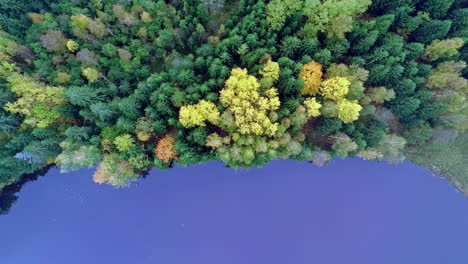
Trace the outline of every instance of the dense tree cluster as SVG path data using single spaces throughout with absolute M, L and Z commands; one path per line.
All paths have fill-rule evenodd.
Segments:
M 358 156 L 364 159 L 396 162 L 409 159 L 448 177 L 460 190 L 468 190 L 468 173 L 461 159 L 466 152 L 467 104 L 468 5 L 463 0 L 403 0 L 399 1 L 369 0 L 302 0 L 298 1 L 256 0 L 108 0 L 52 0 L 22 1 L 0 0 L 0 189 L 20 183 L 24 176 L 56 163 L 64 171 L 98 165 L 94 181 L 121 187 L 127 185 L 152 168 L 166 169 L 175 164 L 185 166 L 215 159 L 224 161 L 230 167 L 260 166 L 272 160 L 289 158 L 323 165 L 334 157 Z

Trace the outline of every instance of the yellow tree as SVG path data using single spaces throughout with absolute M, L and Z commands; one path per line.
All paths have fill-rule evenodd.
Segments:
M 334 100 L 338 100 L 342 98 L 347 94 L 349 90 L 350 82 L 347 78 L 341 77 L 334 77 L 322 82 L 320 89 L 320 94 L 324 96 L 325 98 Z
M 82 69 L 82 75 L 91 83 L 95 82 L 99 79 L 101 75 L 100 74 L 96 69 L 89 67 Z
M 219 111 L 217 109 L 215 104 L 209 101 L 201 100 L 197 104 L 193 105 L 189 105 L 181 107 L 179 114 L 179 120 L 183 126 L 189 128 L 197 126 L 206 126 L 205 122 L 208 121 L 215 125 L 219 121 L 220 115 Z
M 353 100 L 341 99 L 337 101 L 338 105 L 338 118 L 342 120 L 345 123 L 350 123 L 358 119 L 359 117 L 359 112 L 361 111 L 362 107 L 358 104 L 356 100 Z
M 238 132 L 242 134 L 249 134 L 273 136 L 276 132 L 278 128 L 278 124 L 271 121 L 268 116 L 270 112 L 279 108 L 280 102 L 276 88 L 272 88 L 264 90 L 260 90 L 260 85 L 257 79 L 253 76 L 249 75 L 246 69 L 235 68 L 231 71 L 231 75 L 226 82 L 224 88 L 220 93 L 220 99 L 222 103 L 234 116 L 235 123 L 237 127 Z
M 16 72 L 14 65 L 4 62 L 0 66 L 0 76 L 5 78 L 11 91 L 16 94 L 18 98 L 15 102 L 9 102 L 3 107 L 6 111 L 22 115 L 26 117 L 25 122 L 31 125 L 41 127 L 47 127 L 60 116 L 55 110 L 56 107 L 64 105 L 66 101 L 64 96 L 62 87 L 57 87 L 44 85 L 29 77 Z
M 322 104 L 318 102 L 317 102 L 315 97 L 311 98 L 310 98 L 304 101 L 304 105 L 306 106 L 307 111 L 307 115 L 310 117 L 316 117 L 320 116 L 320 109 L 322 106 Z
M 67 49 L 72 52 L 76 51 L 79 47 L 78 43 L 76 43 L 76 42 L 72 40 L 68 40 L 66 43 Z
M 322 69 L 322 65 L 314 61 L 312 61 L 302 66 L 301 72 L 299 74 L 299 78 L 301 78 L 304 82 L 304 86 L 301 92 L 304 95 L 312 95 L 312 96 L 316 95 L 319 91 L 320 86 L 322 82 L 322 78 L 323 74 Z
M 280 69 L 279 64 L 270 60 L 269 60 L 264 66 L 262 70 L 259 71 L 259 72 L 264 78 L 268 78 L 269 77 L 273 79 L 275 81 L 279 79 Z

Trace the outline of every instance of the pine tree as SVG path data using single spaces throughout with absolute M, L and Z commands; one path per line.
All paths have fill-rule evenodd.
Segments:
M 431 21 L 419 27 L 416 31 L 411 34 L 411 40 L 417 42 L 425 44 L 430 44 L 433 40 L 440 39 L 444 39 L 447 35 L 450 30 L 452 22 L 449 20 L 431 20 Z

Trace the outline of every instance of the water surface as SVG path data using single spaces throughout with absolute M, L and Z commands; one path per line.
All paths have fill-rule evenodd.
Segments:
M 35 182 L 28 183 L 19 194 L 20 198 L 7 216 L 0 216 L 0 264 L 101 264 L 105 263 L 206 264 L 341 264 L 345 263 L 374 264 L 413 264 L 468 263 L 468 200 L 454 190 L 445 180 L 433 175 L 426 169 L 407 163 L 396 165 L 351 159 L 333 161 L 330 165 L 318 168 L 310 164 L 291 161 L 275 161 L 261 169 L 239 170 L 226 169 L 221 163 L 213 162 L 187 168 L 176 168 L 164 172 L 153 170 L 150 176 L 129 188 L 117 190 L 109 186 L 96 185 L 91 180 L 93 170 L 87 169 L 61 175 L 56 168 Z

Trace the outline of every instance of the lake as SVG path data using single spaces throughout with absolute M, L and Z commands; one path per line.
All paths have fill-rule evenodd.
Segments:
M 167 171 L 152 171 L 149 176 L 128 188 L 120 189 L 93 183 L 91 168 L 61 175 L 56 167 L 34 182 L 26 184 L 20 193 L 18 201 L 7 216 L 0 216 L 0 264 L 118 264 L 122 263 L 191 264 L 347 264 L 351 263 L 368 264 L 442 264 L 468 263 L 468 200 L 452 188 L 446 180 L 432 174 L 429 170 L 407 163 L 396 165 L 352 159 L 335 159 L 327 166 L 319 168 L 309 163 L 290 161 L 274 161 L 261 169 L 235 170 L 225 168 L 223 164 L 215 162 L 184 168 L 177 167 Z

